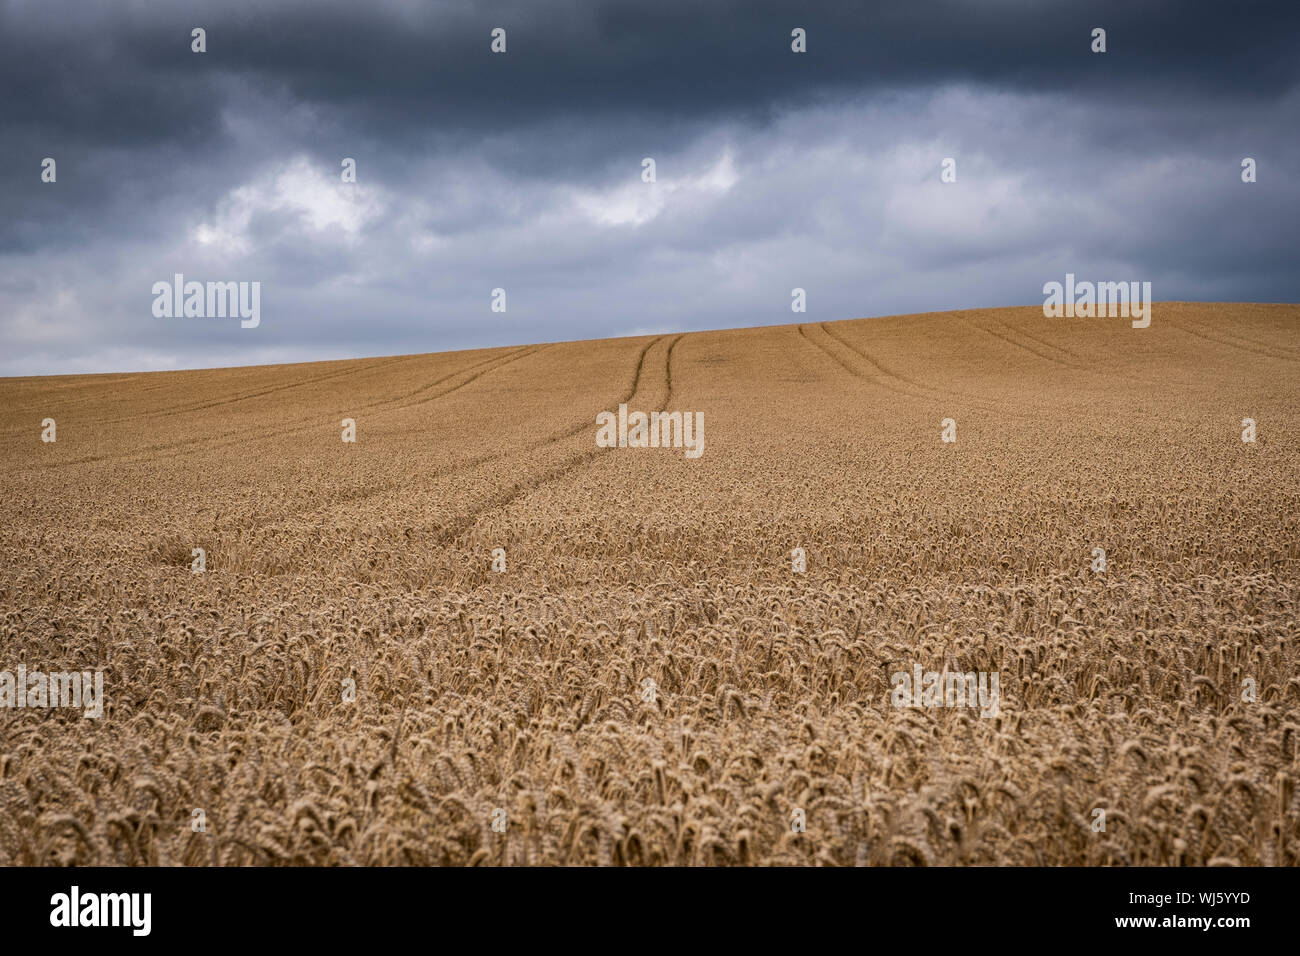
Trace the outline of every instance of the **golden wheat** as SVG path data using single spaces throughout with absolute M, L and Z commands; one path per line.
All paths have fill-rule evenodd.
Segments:
M 4 444 L 0 669 L 103 670 L 106 707 L 99 721 L 66 709 L 0 709 L 0 863 L 24 865 L 762 865 L 1295 865 L 1300 859 L 1300 694 L 1296 650 L 1299 307 L 1162 303 L 1145 331 L 1107 320 L 1046 320 L 1038 309 L 995 310 L 271 368 L 0 381 Z M 706 454 L 596 448 L 594 414 L 617 407 L 703 410 L 709 427 Z M 1000 674 L 1000 712 L 891 706 L 891 674 L 913 668 Z M 1240 441 L 1242 418 L 1260 423 L 1257 443 Z M 57 443 L 39 441 L 43 418 L 58 420 Z M 957 421 L 957 443 L 939 441 L 941 419 Z M 340 441 L 342 418 L 357 420 L 357 443 Z M 792 573 L 791 549 L 806 549 L 807 573 Z M 191 574 L 192 549 L 206 550 L 206 573 Z M 506 550 L 507 572 L 492 572 L 493 548 Z

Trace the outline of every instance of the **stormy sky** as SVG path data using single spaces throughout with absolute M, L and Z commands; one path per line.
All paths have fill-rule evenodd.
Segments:
M 1150 281 L 1155 300 L 1299 301 L 1300 3 L 993 0 L 901 3 L 572 0 L 568 2 L 85 2 L 0 0 L 0 375 L 167 369 L 313 360 L 1043 302 L 1042 285 L 1073 271 L 1080 279 Z M 179 272 L 188 280 L 261 282 L 261 325 L 245 330 L 237 319 L 155 317 L 152 287 Z M 791 313 L 792 288 L 806 289 L 807 314 Z M 357 183 L 341 182 L 342 158 L 356 159 Z M 1257 183 L 1242 183 L 1242 158 L 1257 160 Z M 191 52 L 193 27 L 205 29 L 207 53 Z M 791 52 L 793 28 L 806 30 L 807 53 Z M 1105 28 L 1107 52 L 1091 52 L 1093 28 Z M 941 163 L 955 159 L 957 182 L 941 183 Z M 490 50 L 495 27 L 506 29 L 506 53 Z M 56 182 L 41 181 L 44 158 L 56 160 Z M 494 288 L 506 290 L 506 312 L 491 311 Z M 643 158 L 655 159 L 656 182 L 642 182 Z

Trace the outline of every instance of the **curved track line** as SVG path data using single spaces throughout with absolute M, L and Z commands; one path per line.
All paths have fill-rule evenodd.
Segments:
M 991 320 L 1003 327 L 1012 338 L 1011 343 L 1023 348 L 1029 348 L 1014 339 L 1018 336 L 1027 338 L 1048 348 L 1055 349 L 1077 360 L 1078 364 L 1071 364 L 1060 361 L 1051 356 L 1042 356 L 1048 360 L 1067 367 L 1076 369 L 1090 375 L 1100 376 L 1139 386 L 1145 389 L 1151 387 L 1153 383 L 1152 379 L 1135 376 L 1110 367 L 1089 363 L 1087 359 L 1073 351 L 1036 337 L 1022 329 L 1013 327 L 1001 320 L 995 318 Z M 1176 384 L 1182 386 L 1199 387 L 1199 382 L 1190 382 L 1184 379 L 1173 379 L 1165 375 L 1159 380 L 1162 385 Z M 995 335 L 992 330 L 981 329 Z
M 820 322 L 819 327 L 823 332 L 860 357 L 883 375 L 896 379 L 924 392 L 933 390 L 924 384 L 912 380 L 889 369 L 876 359 L 863 350 L 853 345 L 842 336 L 830 331 L 825 322 Z
M 274 393 L 360 373 L 388 363 L 395 364 L 418 356 L 409 356 L 396 359 L 381 358 L 361 367 L 322 374 L 298 381 L 249 392 L 220 400 L 191 402 L 132 414 L 110 419 L 86 419 L 88 424 L 97 425 L 117 424 L 128 421 L 170 417 L 233 404 Z M 65 403 L 64 407 L 91 402 L 105 402 L 104 398 L 88 398 Z M 135 394 L 162 387 L 164 383 L 137 390 Z M 5 431 L 5 436 L 22 432 Z
M 800 335 L 813 347 L 830 358 L 854 377 L 893 394 L 899 395 L 912 399 L 920 398 L 929 401 L 933 400 L 929 396 L 902 389 L 876 377 L 865 373 L 849 364 L 825 346 L 815 340 L 806 333 L 805 326 L 801 325 L 797 327 Z
M 248 393 L 232 398 L 198 404 L 189 407 L 146 414 L 141 416 L 131 416 L 106 422 L 99 422 L 95 424 L 110 424 L 138 417 L 167 417 L 234 404 L 275 393 L 361 373 L 384 364 L 384 359 L 359 368 L 315 377 L 298 382 L 278 386 Z
M 83 395 L 85 389 L 77 388 L 71 396 L 66 397 L 46 395 L 42 396 L 37 393 L 29 393 L 25 396 L 32 408 L 39 408 L 42 404 L 49 405 L 58 404 L 59 409 L 73 408 L 85 404 L 104 404 L 109 401 L 114 390 L 133 384 L 135 380 L 148 375 L 168 373 L 129 373 L 121 376 L 121 380 L 110 383 L 101 383 L 90 387 L 105 390 L 110 394 Z M 147 384 L 133 390 L 133 394 L 138 396 L 168 386 L 168 382 L 158 382 L 151 384 Z M 10 428 L 4 434 L 19 433 Z
M 483 506 L 452 521 L 439 531 L 435 539 L 441 547 L 449 544 L 471 531 L 481 518 L 488 513 L 506 508 L 520 498 L 575 471 L 613 449 L 596 447 L 573 455 L 531 479 L 519 482 L 489 499 Z M 674 338 L 665 352 L 665 380 L 668 393 L 656 410 L 664 411 L 671 396 L 672 384 L 671 361 L 676 345 L 684 336 L 683 332 Z M 642 351 L 634 376 L 632 389 L 623 401 L 629 404 L 639 389 L 646 355 L 651 347 L 662 340 L 662 336 L 652 342 Z M 593 423 L 582 428 L 594 427 Z
M 489 367 L 473 373 L 462 382 L 435 394 L 410 402 L 394 405 L 394 409 L 404 409 L 427 403 L 444 397 L 467 386 L 482 376 L 496 371 L 519 360 L 529 357 L 551 346 L 549 344 L 532 348 Z
M 1179 328 L 1208 341 L 1214 341 L 1234 348 L 1277 360 L 1295 363 L 1300 362 L 1300 358 L 1271 352 L 1269 348 L 1287 348 L 1283 346 L 1268 346 L 1245 337 L 1235 332 L 1224 332 L 1220 334 L 1229 335 L 1241 340 L 1239 343 L 1206 334 L 1204 326 L 1183 317 L 1180 324 L 1175 322 L 1175 328 Z M 1198 327 L 1201 331 L 1195 331 Z
M 1300 363 L 1300 359 L 1271 353 L 1263 349 L 1237 343 L 1206 334 L 1191 327 L 1189 320 L 1184 319 L 1179 322 L 1174 323 L 1173 327 L 1185 333 L 1204 340 L 1226 346 L 1240 351 L 1283 362 Z
M 364 366 L 321 374 L 299 381 L 255 390 L 220 400 L 192 402 L 187 404 L 124 416 L 115 419 L 93 420 L 93 424 L 114 424 L 133 420 L 166 417 L 233 404 L 271 394 L 337 378 L 358 374 L 395 360 L 385 359 L 378 359 Z
M 875 380 L 863 375 L 845 362 L 838 356 L 819 344 L 813 341 L 807 334 L 805 330 L 805 326 L 801 324 L 796 327 L 799 335 L 811 346 L 823 354 L 829 357 L 844 369 L 855 377 L 865 379 L 876 384 Z
M 1246 342 L 1267 349 L 1279 349 L 1287 353 L 1292 353 L 1300 357 L 1300 346 L 1292 346 L 1266 340 L 1253 338 L 1236 331 L 1227 333 Z
M 1033 416 L 1007 409 L 994 400 L 972 395 L 953 389 L 943 393 L 891 372 L 884 366 L 838 336 L 833 335 L 825 327 L 825 323 L 819 323 L 822 330 L 832 339 L 863 359 L 882 372 L 915 387 L 910 391 L 866 374 L 853 368 L 804 333 L 805 339 L 827 354 L 854 376 L 900 395 L 923 400 L 930 404 L 950 402 L 955 399 L 981 411 L 1023 421 L 1040 421 Z
M 1014 327 L 1002 320 L 994 318 L 993 321 L 1007 330 L 1008 334 L 1017 335 L 1030 340 L 1046 348 L 1058 351 L 1081 363 L 1080 368 L 1092 370 L 1086 363 L 1086 359 L 1074 351 L 1040 338 L 1021 328 Z
M 466 384 L 479 376 L 546 347 L 546 345 L 529 348 L 525 347 L 512 349 L 504 355 L 490 355 L 483 360 L 455 370 L 431 382 L 425 384 L 411 391 L 398 396 L 379 400 L 360 406 L 359 410 L 390 406 L 403 407 L 428 401 L 461 387 L 457 386 L 432 397 L 409 403 L 404 401 L 457 377 L 469 373 L 473 373 L 462 385 Z
M 424 472 L 424 477 L 428 479 L 443 478 L 476 468 L 515 453 L 536 451 L 573 437 L 591 428 L 594 423 L 584 420 L 558 432 L 553 432 L 544 439 L 522 448 L 493 451 Z M 615 404 L 630 402 L 638 389 L 646 357 L 651 348 L 660 343 L 666 337 L 661 335 L 653 338 L 640 349 L 634 369 L 631 384 L 626 393 Z M 380 488 L 348 499 L 348 503 L 384 493 L 388 488 Z M 295 513 L 297 517 L 305 517 L 317 510 L 313 508 Z
M 103 462 L 130 463 L 145 459 L 152 461 L 174 458 L 200 449 L 213 450 L 224 448 L 248 446 L 250 439 L 245 429 L 232 429 L 217 434 L 135 449 L 116 455 L 90 456 L 42 465 L 38 468 L 61 468 L 90 463 Z M 261 430 L 250 440 L 259 441 L 300 433 L 321 427 L 321 420 L 315 416 L 298 417 L 292 425 L 270 430 Z M 497 362 L 492 367 L 473 374 L 463 382 L 423 401 L 431 401 L 457 391 L 482 375 L 548 347 L 544 345 L 520 350 L 508 357 L 486 360 Z M 487 362 L 480 362 L 443 377 L 426 387 L 430 387 L 481 366 Z M 399 399 L 392 399 L 360 407 L 366 409 L 392 404 Z M 7 475 L 29 469 L 28 465 L 2 472 Z
M 1067 362 L 1039 351 L 1006 335 L 1001 334 L 972 321 L 970 326 L 1011 345 L 1057 366 L 1077 370 L 1083 370 L 1082 366 Z
M 1005 410 L 996 400 L 974 395 L 955 389 L 950 389 L 945 393 L 892 371 L 875 359 L 842 337 L 831 333 L 824 322 L 819 325 L 826 334 L 885 374 L 905 383 L 920 391 L 921 397 L 930 402 L 945 402 L 954 397 L 984 411 L 992 412 L 1014 418 L 1025 419 L 1030 417 L 1019 413 Z

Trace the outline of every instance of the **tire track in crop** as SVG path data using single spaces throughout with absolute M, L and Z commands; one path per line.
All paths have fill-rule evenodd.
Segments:
M 359 410 L 391 406 L 405 408 L 435 400 L 460 389 L 483 375 L 491 372 L 549 347 L 548 345 L 515 349 L 503 356 L 490 356 L 485 360 L 455 371 L 405 394 L 395 398 L 385 399 L 359 406 Z M 465 381 L 434 395 L 411 402 L 403 401 L 468 372 L 473 372 Z
M 1186 318 L 1182 318 L 1182 325 L 1175 323 L 1175 328 L 1180 328 L 1208 341 L 1215 341 L 1228 346 L 1278 360 L 1295 363 L 1300 362 L 1300 358 L 1293 356 L 1275 353 L 1271 349 L 1286 349 L 1287 347 L 1275 344 L 1267 344 L 1250 339 L 1238 333 L 1215 329 L 1220 333 L 1240 340 L 1240 342 L 1234 342 L 1227 339 L 1221 339 L 1206 333 L 1205 327 Z
M 535 476 L 516 483 L 492 496 L 481 506 L 453 520 L 439 531 L 435 538 L 438 546 L 447 546 L 469 532 L 485 514 L 505 509 L 521 498 L 553 482 L 573 473 L 613 449 L 595 447 L 575 454 Z M 672 395 L 672 355 L 685 333 L 676 336 L 669 344 L 665 352 L 664 367 L 664 398 L 654 405 L 654 410 L 665 411 Z M 651 347 L 663 340 L 662 336 L 649 344 L 640 355 L 629 391 L 619 404 L 630 403 L 640 390 L 646 357 Z M 583 429 L 594 426 L 594 421 L 589 425 L 582 425 Z
M 145 411 L 110 419 L 86 419 L 87 424 L 98 426 L 116 424 L 129 421 L 165 418 L 233 404 L 299 387 L 357 374 L 386 364 L 409 360 L 420 356 L 407 356 L 397 359 L 382 358 L 359 367 L 326 373 L 298 381 L 257 390 L 218 400 L 190 402 L 164 408 Z M 104 403 L 103 399 L 98 397 L 79 400 L 76 404 L 83 404 L 87 402 Z M 21 430 L 10 429 L 2 434 L 6 436 L 22 434 Z M 185 444 L 202 441 L 202 439 L 186 439 Z M 162 387 L 167 383 L 149 386 L 146 390 Z
M 1000 319 L 992 319 L 1006 330 L 1005 336 L 972 321 L 970 325 L 1002 341 L 1021 349 L 1062 368 L 1069 368 L 1092 375 L 1106 376 L 1132 382 L 1141 385 L 1148 385 L 1149 382 L 1102 368 L 1091 367 L 1087 364 L 1079 364 L 1084 362 L 1083 358 L 1070 350 L 1035 337 L 1021 329 L 1015 329 Z M 952 389 L 952 394 L 986 411 L 995 411 L 1010 418 L 1026 420 L 1031 420 L 1032 416 L 1004 410 L 994 399 L 988 399 L 979 395 L 975 395 L 956 389 Z M 1022 336 L 1028 338 L 1042 346 L 1064 352 L 1074 358 L 1079 360 L 1075 363 L 1068 362 L 1053 355 L 1045 354 L 1018 340 Z M 914 382 L 921 388 L 927 388 L 918 382 Z M 845 342 L 850 350 L 854 347 Z M 909 377 L 903 381 L 911 381 Z
M 1008 340 L 1021 347 L 1027 347 L 1014 340 L 1018 337 L 1027 338 L 1047 348 L 1059 351 L 1075 360 L 1078 364 L 1059 362 L 1052 356 L 1042 356 L 1060 365 L 1081 371 L 1089 375 L 1112 379 L 1139 386 L 1147 390 L 1156 383 L 1153 379 L 1129 374 L 1116 369 L 1090 362 L 1084 357 L 1073 351 L 1039 338 L 1020 328 L 1012 326 L 1003 320 L 994 318 L 990 320 L 1005 329 L 1012 338 Z M 1165 369 L 1159 380 L 1159 384 L 1166 385 L 1176 384 L 1184 386 L 1199 387 L 1198 382 L 1172 378 Z M 1186 419 L 1175 419 L 1187 423 Z
M 876 359 L 841 336 L 831 332 L 824 322 L 817 325 L 829 337 L 860 358 L 879 373 L 879 377 L 866 376 L 859 370 L 855 370 L 841 362 L 851 373 L 895 392 L 932 403 L 950 402 L 954 397 L 978 409 L 1012 418 L 1028 420 L 1032 417 L 1006 409 L 995 401 L 954 389 L 943 392 L 894 372 Z M 896 382 L 902 382 L 901 386 L 888 381 L 892 378 Z M 819 348 L 831 353 L 818 343 Z M 805 336 L 811 342 L 811 337 Z
M 827 335 L 861 358 L 882 375 L 902 382 L 922 393 L 933 392 L 928 386 L 905 377 L 887 368 L 880 362 L 869 354 L 848 341 L 842 336 L 831 331 L 825 322 L 821 322 L 818 327 Z
M 106 396 L 102 394 L 84 394 L 90 389 L 80 388 L 76 391 L 83 397 L 62 397 L 53 393 L 70 386 L 53 386 L 53 392 L 43 396 L 35 396 L 27 399 L 28 405 L 33 408 L 44 406 L 50 408 L 55 413 L 87 404 L 106 404 Z M 116 390 L 128 388 L 137 396 L 170 386 L 168 382 L 158 382 L 136 388 L 132 387 L 137 380 L 156 374 L 161 375 L 170 373 L 151 373 L 141 372 L 113 376 L 114 381 L 100 383 L 99 388 L 110 395 Z M 22 433 L 25 429 L 9 428 L 0 433 L 5 435 Z
M 653 347 L 663 341 L 666 336 L 660 334 L 646 344 L 639 353 L 634 370 L 631 384 L 626 394 L 615 402 L 615 406 L 631 402 L 638 389 L 647 355 Z M 572 437 L 594 425 L 594 421 L 581 421 L 559 432 L 554 432 L 543 440 L 522 450 L 531 451 Z M 504 456 L 506 452 L 495 452 L 481 457 L 484 461 L 477 461 L 478 465 L 488 460 L 494 460 Z
M 1263 339 L 1256 339 L 1236 331 L 1228 333 L 1244 342 L 1253 344 L 1266 349 L 1278 349 L 1285 353 L 1289 353 L 1300 356 L 1300 346 L 1291 346 Z
M 361 373 L 385 364 L 388 360 L 382 359 L 359 368 L 318 376 L 298 382 L 291 383 L 247 393 L 236 397 L 203 403 L 184 408 L 159 412 L 141 416 L 128 416 L 124 418 L 101 422 L 96 424 L 109 424 L 132 419 L 138 417 L 171 417 L 176 415 L 230 405 L 275 393 Z
M 60 468 L 98 462 L 130 463 L 145 459 L 150 461 L 167 460 L 197 451 L 246 446 L 251 442 L 297 434 L 325 426 L 320 416 L 302 416 L 291 424 L 275 429 L 260 429 L 250 438 L 245 427 L 227 430 L 215 435 L 204 436 L 135 449 L 116 455 L 87 456 L 80 458 L 34 466 L 38 468 Z M 443 397 L 464 387 L 481 376 L 548 347 L 549 345 L 520 349 L 505 358 L 495 357 L 469 366 L 447 375 L 424 387 L 431 387 L 491 362 L 496 362 L 490 367 L 474 373 L 468 379 L 425 400 L 430 401 Z M 360 407 L 364 410 L 393 404 L 401 399 L 388 399 Z M 1 473 L 8 474 L 34 467 L 28 464 Z
M 824 323 L 819 323 L 819 327 L 831 338 L 868 363 L 883 376 L 891 376 L 903 385 L 892 384 L 887 378 L 879 378 L 869 375 L 845 362 L 824 346 L 805 333 L 805 339 L 827 354 L 854 376 L 901 395 L 922 400 L 930 404 L 950 403 L 954 398 L 976 409 L 1005 418 L 1034 422 L 1040 421 L 1036 417 L 1009 408 L 995 400 L 973 395 L 956 389 L 950 389 L 945 393 L 916 382 L 892 371 L 850 343 L 826 329 Z
M 443 470 L 429 473 L 429 477 L 441 477 L 491 462 L 517 451 L 532 451 L 540 449 L 572 437 L 593 426 L 594 422 L 584 420 L 566 428 L 562 431 L 552 433 L 545 438 L 521 449 L 489 452 L 454 464 Z M 629 403 L 637 392 L 648 352 L 666 337 L 661 335 L 654 338 L 640 350 L 634 369 L 631 383 L 625 395 L 616 401 L 615 405 Z
M 209 401 L 199 401 L 161 409 L 128 415 L 113 419 L 92 420 L 95 425 L 115 424 L 131 420 L 170 417 L 233 404 L 309 385 L 355 375 L 385 365 L 408 360 L 417 356 L 409 356 L 397 359 L 382 358 L 356 368 L 340 370 L 310 377 L 302 380 L 251 391 L 228 398 Z
M 1206 334 L 1202 331 L 1197 331 L 1188 319 L 1184 318 L 1179 323 L 1173 323 L 1173 327 L 1188 334 L 1206 341 L 1224 345 L 1242 351 L 1278 361 L 1287 362 L 1295 364 L 1300 363 L 1300 358 L 1273 353 L 1265 349 L 1238 343 Z
M 615 401 L 614 405 L 630 403 L 638 390 L 647 355 L 652 348 L 662 342 L 666 336 L 660 335 L 648 342 L 639 352 L 631 383 L 625 395 Z M 526 447 L 522 451 L 533 451 L 572 437 L 589 428 L 594 427 L 594 421 L 583 420 L 561 431 L 552 433 L 540 441 Z M 480 456 L 456 467 L 455 471 L 462 470 L 466 467 L 472 467 L 504 457 L 509 452 L 499 451 Z
M 431 480 L 443 478 L 473 469 L 516 453 L 537 451 L 570 438 L 594 426 L 594 421 L 583 420 L 558 432 L 554 432 L 539 441 L 524 447 L 489 452 L 424 472 L 424 477 Z M 661 335 L 651 339 L 640 349 L 634 368 L 631 385 L 623 396 L 615 401 L 615 405 L 630 402 L 637 391 L 648 352 L 666 337 Z M 362 494 L 349 498 L 348 503 L 373 497 L 390 492 L 398 486 L 391 484 L 377 487 Z M 309 517 L 322 506 L 315 506 L 297 513 L 297 517 Z
M 1076 362 L 1082 363 L 1079 367 L 1089 371 L 1094 370 L 1087 363 L 1087 359 L 1072 350 L 1043 339 L 1021 328 L 1013 326 L 1003 320 L 994 318 L 992 321 L 1004 328 L 1012 336 L 1019 336 L 1030 340 L 1046 348 L 1060 352 L 1068 356 Z
M 840 343 L 884 374 L 904 383 L 919 391 L 929 401 L 949 401 L 952 396 L 984 410 L 1016 417 L 1026 417 L 1012 412 L 1004 411 L 996 401 L 974 395 L 955 389 L 950 389 L 945 393 L 920 382 L 915 381 L 893 371 L 861 349 L 855 346 L 845 338 L 830 331 L 824 322 L 819 324 L 826 334 Z
M 929 401 L 934 400 L 928 396 L 912 390 L 906 390 L 871 375 L 865 373 L 851 365 L 824 345 L 818 342 L 808 334 L 804 325 L 799 325 L 798 329 L 799 333 L 809 344 L 829 357 L 854 377 L 867 382 L 889 392 L 913 399 L 919 398 Z M 825 335 L 825 328 L 819 326 Z
M 97 425 L 115 424 L 140 419 L 172 417 L 202 410 L 231 405 L 270 394 L 357 374 L 387 365 L 391 366 L 425 357 L 422 354 L 395 358 L 382 358 L 360 367 L 316 376 L 300 381 L 242 394 L 226 399 L 176 406 L 112 419 L 88 420 L 88 424 Z M 54 463 L 48 467 L 59 467 L 92 462 L 126 460 L 138 455 L 170 452 L 177 449 L 197 447 L 219 442 L 240 432 L 240 429 L 231 429 L 216 434 L 195 437 L 138 448 L 118 455 L 91 456 Z M 261 431 L 257 438 L 268 437 L 287 432 Z M 304 416 L 294 420 L 294 426 L 312 420 Z M 213 447 L 225 447 L 218 444 Z M 170 457 L 165 454 L 158 457 Z
M 971 320 L 969 324 L 973 327 L 999 340 L 1040 358 L 1057 366 L 1077 370 L 1088 371 L 1084 366 L 1065 361 L 1040 351 L 1011 337 L 1015 333 L 1009 327 L 1002 325 L 1011 335 L 1004 335 Z

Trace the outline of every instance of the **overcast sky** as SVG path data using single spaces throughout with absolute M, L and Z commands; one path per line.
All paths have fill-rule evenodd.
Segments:
M 1155 300 L 1300 301 L 1300 3 L 1128 1 L 1066 4 L 1019 0 L 884 3 L 663 0 L 543 2 L 84 2 L 0 0 L 0 375 L 246 365 L 1043 302 L 1042 285 L 1073 271 L 1080 279 L 1150 281 Z M 152 285 L 178 273 L 188 280 L 261 282 L 261 325 L 245 330 L 237 319 L 154 317 Z M 806 289 L 807 315 L 791 313 L 792 288 Z M 1257 160 L 1257 183 L 1241 182 L 1242 158 Z M 342 158 L 356 159 L 357 183 L 341 182 Z M 506 53 L 490 51 L 492 28 L 506 29 Z M 205 28 L 207 53 L 191 52 L 193 27 Z M 1091 52 L 1093 27 L 1105 28 L 1107 53 Z M 806 29 L 807 53 L 791 52 L 793 28 Z M 944 158 L 956 159 L 956 183 L 940 182 Z M 492 289 L 506 289 L 506 312 L 491 312 Z M 56 159 L 56 182 L 41 182 L 43 158 Z M 642 182 L 642 158 L 656 160 L 656 183 Z

